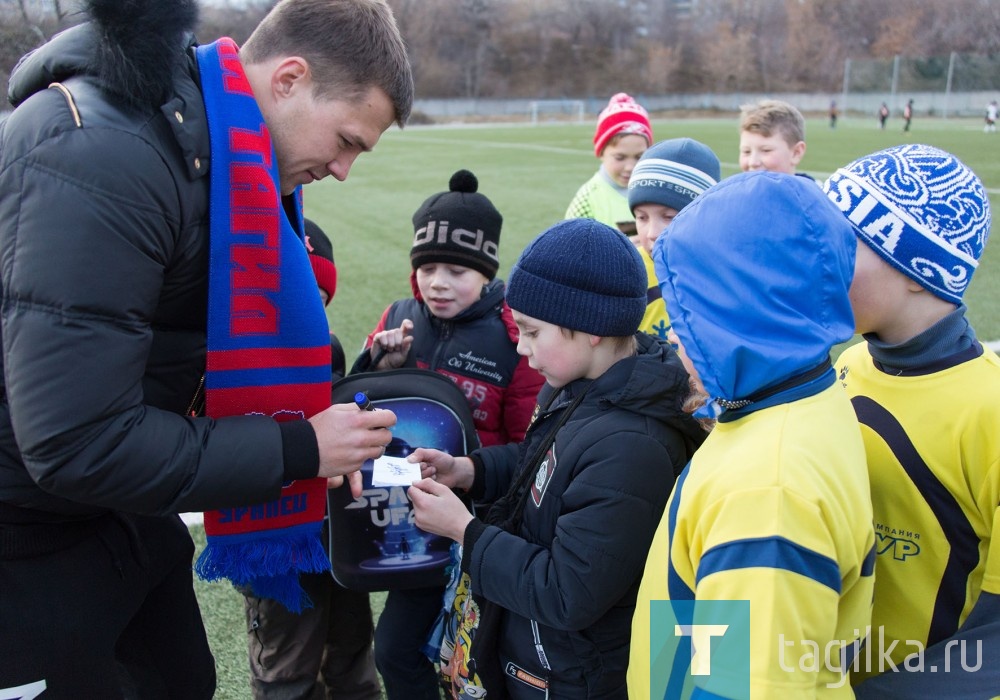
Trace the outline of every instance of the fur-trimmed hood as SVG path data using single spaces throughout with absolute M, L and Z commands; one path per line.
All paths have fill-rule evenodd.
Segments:
M 193 31 L 198 19 L 197 0 L 89 0 L 84 7 L 90 21 L 64 31 L 20 60 L 12 73 L 8 90 L 8 100 L 15 106 L 37 91 L 75 75 L 89 75 L 94 77 L 103 90 L 117 101 L 131 107 L 158 107 L 168 100 L 172 92 L 173 76 L 183 58 L 182 47 Z

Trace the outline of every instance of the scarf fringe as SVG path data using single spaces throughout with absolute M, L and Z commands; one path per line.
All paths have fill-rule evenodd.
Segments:
M 330 571 L 330 561 L 322 545 L 320 534 L 321 522 L 315 522 L 293 527 L 242 535 L 218 536 L 210 538 L 195 565 L 195 572 L 205 581 L 231 580 L 235 586 L 248 586 L 259 597 L 272 598 L 294 613 L 301 613 L 303 609 L 312 607 L 312 602 L 299 583 L 298 576 L 302 573 L 321 573 Z

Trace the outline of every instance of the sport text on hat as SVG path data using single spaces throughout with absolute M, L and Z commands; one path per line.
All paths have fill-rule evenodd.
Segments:
M 695 198 L 721 179 L 721 172 L 719 159 L 710 148 L 699 142 L 689 138 L 677 138 L 662 141 L 650 147 L 640 158 L 630 177 L 628 189 L 628 199 L 630 208 L 634 214 L 635 207 L 644 204 L 657 204 L 680 211 Z

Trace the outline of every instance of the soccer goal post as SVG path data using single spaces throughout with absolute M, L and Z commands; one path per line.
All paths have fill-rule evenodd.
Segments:
M 530 102 L 530 119 L 532 124 L 537 124 L 548 121 L 573 122 L 584 123 L 584 100 L 557 99 L 555 100 L 538 100 Z

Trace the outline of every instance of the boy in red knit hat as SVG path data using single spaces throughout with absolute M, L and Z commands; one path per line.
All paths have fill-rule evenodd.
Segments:
M 618 93 L 611 98 L 607 106 L 599 115 L 594 136 L 594 153 L 601 163 L 598 171 L 580 187 L 566 211 L 565 218 L 591 218 L 626 232 L 631 236 L 635 234 L 634 218 L 628 205 L 628 186 L 632 171 L 642 154 L 653 142 L 652 128 L 647 111 L 626 93 Z

